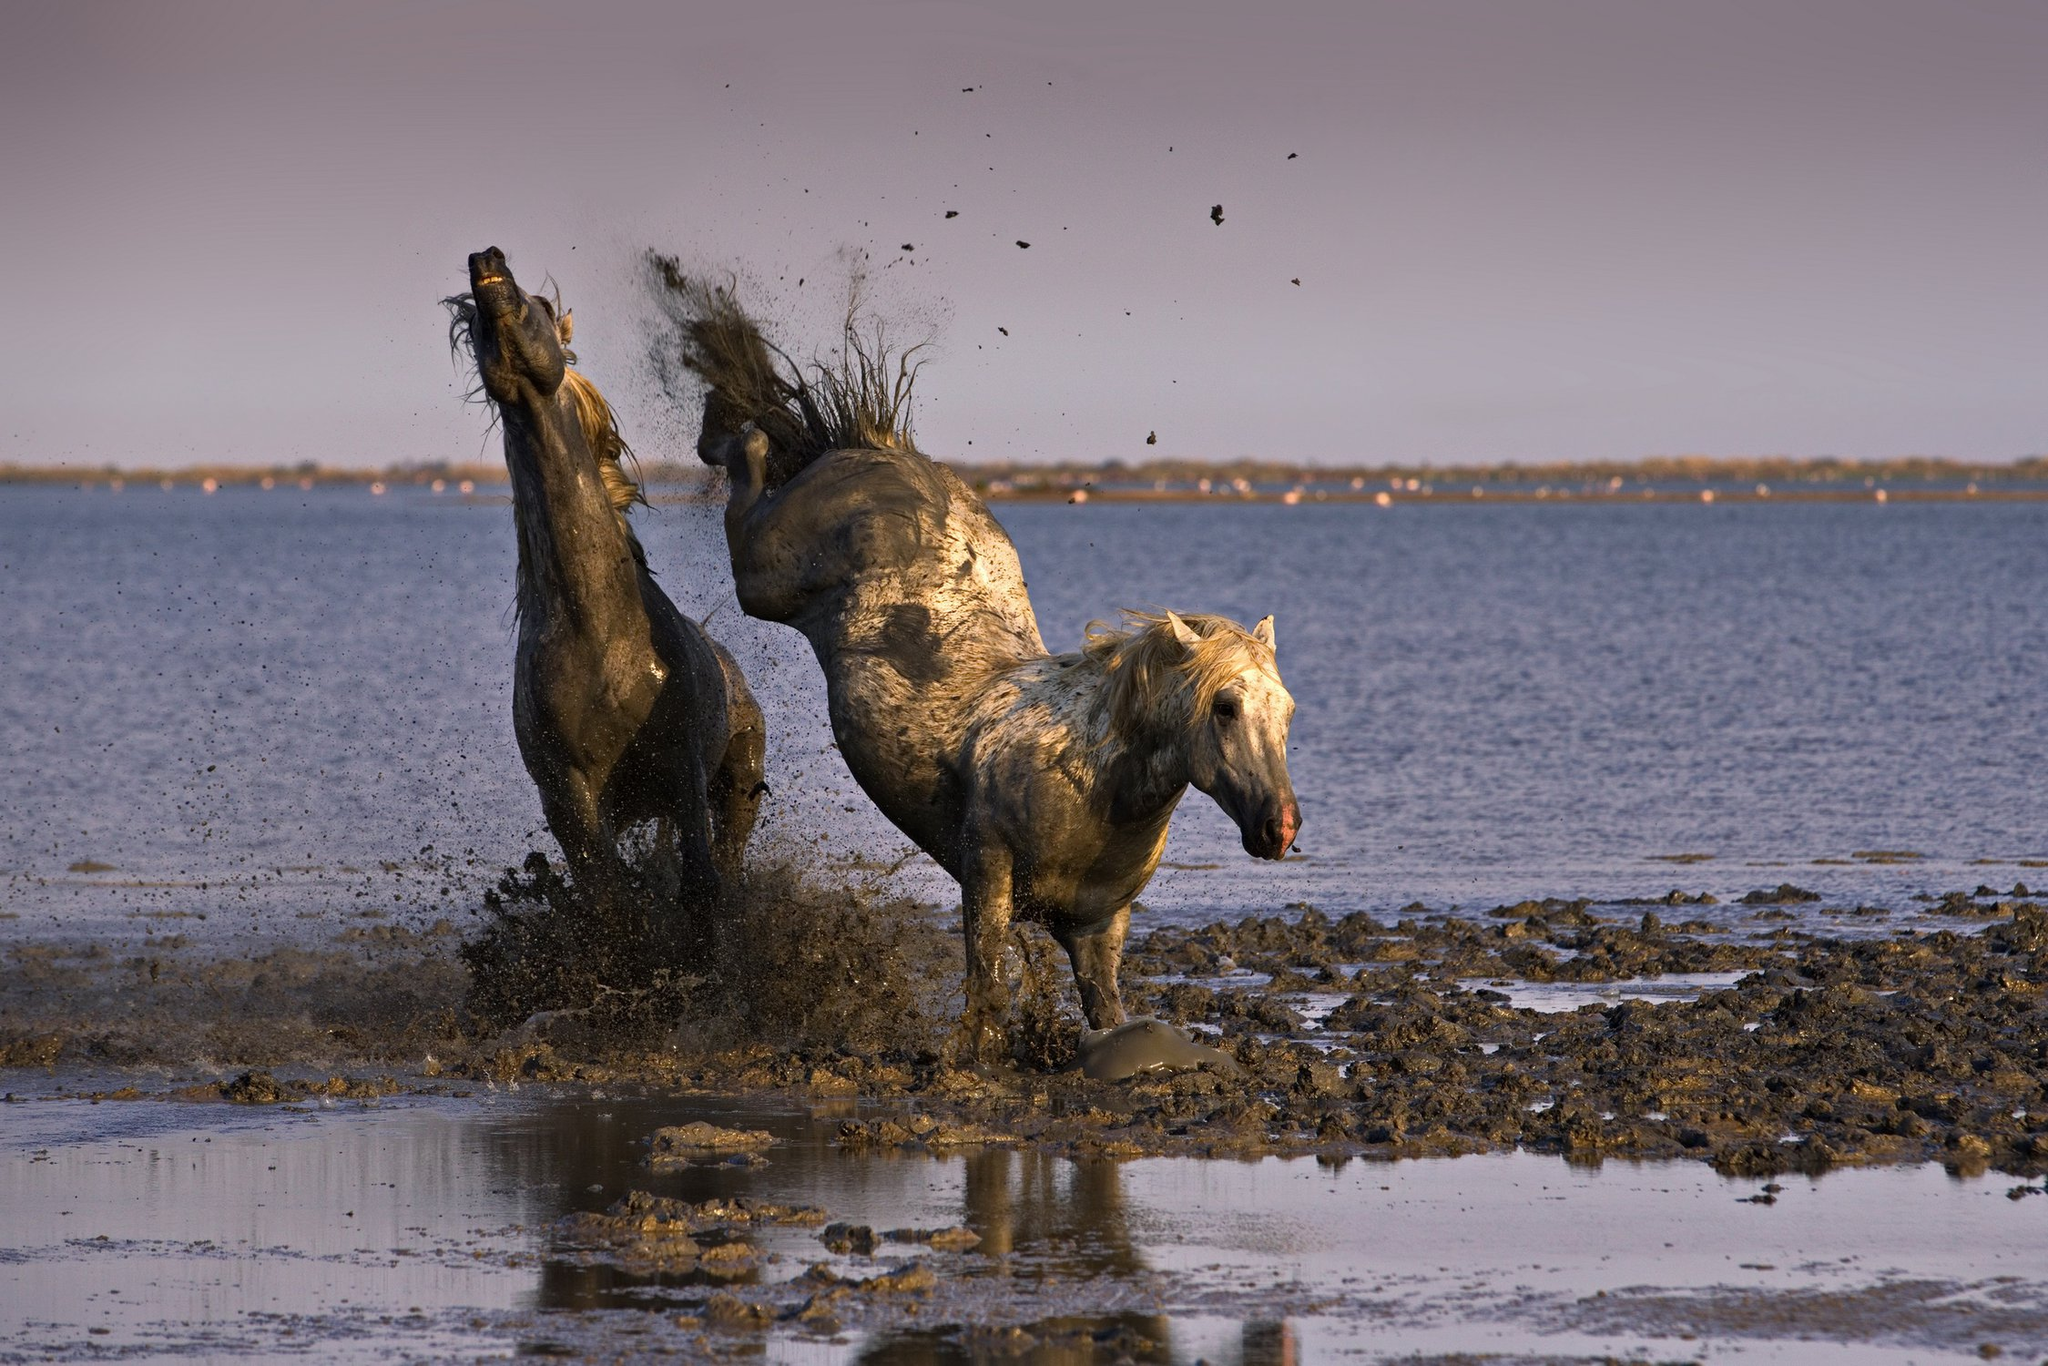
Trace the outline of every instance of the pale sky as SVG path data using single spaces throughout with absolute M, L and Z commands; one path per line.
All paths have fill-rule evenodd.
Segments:
M 497 458 L 447 356 L 439 297 L 463 287 L 465 254 L 496 243 L 529 286 L 550 274 L 577 312 L 579 352 L 646 455 L 686 454 L 690 423 L 653 390 L 635 261 L 651 245 L 742 276 L 797 351 L 824 345 L 844 250 L 868 251 L 882 306 L 938 336 L 917 416 L 922 445 L 943 458 L 1257 457 L 1324 462 L 1624 459 L 1653 454 L 2015 457 L 2048 450 L 2048 13 L 2039 0 L 1390 3 L 750 3 L 721 13 L 668 4 L 222 4 L 10 5 L 0 29 L 0 228 L 12 322 L 0 344 L 0 461 L 131 464 Z

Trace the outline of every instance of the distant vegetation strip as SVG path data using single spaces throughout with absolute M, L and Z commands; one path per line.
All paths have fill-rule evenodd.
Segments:
M 1251 460 L 1208 462 L 1181 460 L 1087 464 L 959 463 L 952 467 L 984 493 L 997 498 L 1067 497 L 1076 493 L 1118 500 L 1236 497 L 1257 500 L 1373 500 L 1486 496 L 1565 499 L 1591 496 L 1676 497 L 1711 489 L 1731 498 L 1782 496 L 1861 496 L 1886 486 L 1910 497 L 1915 489 L 1992 496 L 2048 488 L 2048 456 L 2034 456 L 2004 464 L 1914 457 L 1875 461 L 1837 459 L 1664 457 L 1636 461 L 1454 466 L 1414 464 L 1318 465 Z M 0 483 L 146 487 L 151 485 L 228 487 L 419 486 L 466 493 L 507 482 L 502 464 L 445 462 L 381 467 L 202 465 L 154 468 L 0 464 Z M 698 489 L 712 476 L 698 463 L 645 461 L 640 472 L 646 484 Z
M 953 466 L 979 483 L 1078 487 L 1091 482 L 1097 485 L 1168 486 L 1247 483 L 1255 487 L 1359 485 L 1387 489 L 1413 481 L 1461 491 L 1475 485 L 1590 487 L 1620 481 L 1625 484 L 1860 484 L 1867 480 L 1895 483 L 2048 483 L 2048 456 L 2031 456 L 2008 463 L 1966 462 L 1929 456 L 1866 461 L 1829 458 L 1687 456 L 1647 458 L 1633 461 L 1531 463 L 1506 462 L 1481 465 L 1382 464 L 1368 465 L 1303 464 L 1257 460 L 1220 461 L 1154 460 L 1137 463 L 1067 464 L 985 463 Z

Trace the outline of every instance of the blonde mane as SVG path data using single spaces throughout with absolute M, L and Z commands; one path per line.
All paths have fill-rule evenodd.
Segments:
M 1112 734 L 1135 735 L 1169 724 L 1185 725 L 1207 713 L 1219 691 L 1248 667 L 1278 674 L 1274 652 L 1236 622 L 1214 614 L 1185 614 L 1180 619 L 1201 638 L 1192 648 L 1181 643 L 1167 615 L 1124 610 L 1122 629 L 1093 621 L 1087 628 L 1082 653 L 1085 658 L 1104 667 Z
M 620 432 L 614 411 L 593 382 L 576 369 L 566 368 L 564 374 L 564 385 L 572 399 L 578 422 L 597 465 L 599 475 L 613 509 L 623 516 L 634 503 L 646 503 L 639 484 L 625 469 L 624 462 L 636 458 Z

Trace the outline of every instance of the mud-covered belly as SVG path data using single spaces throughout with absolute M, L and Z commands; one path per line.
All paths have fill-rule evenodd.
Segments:
M 1087 860 L 1063 859 L 1017 868 L 1013 893 L 1018 911 L 1025 916 L 1053 925 L 1086 925 L 1110 915 L 1133 900 L 1152 879 L 1165 845 L 1166 827 L 1162 821 L 1155 832 L 1149 829 L 1117 832 Z
M 958 876 L 959 789 L 944 721 L 903 688 L 886 665 L 857 661 L 826 669 L 829 714 L 834 738 L 852 776 L 886 818 L 954 876 Z

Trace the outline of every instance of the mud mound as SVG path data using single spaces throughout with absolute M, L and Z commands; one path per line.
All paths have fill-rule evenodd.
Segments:
M 1057 1069 L 1078 1032 L 1064 968 L 1031 930 L 1016 952 L 1018 1070 L 952 1067 L 941 1044 L 958 1012 L 959 939 L 923 906 L 786 865 L 765 865 L 720 916 L 700 962 L 665 966 L 673 992 L 636 997 L 649 1032 L 604 1034 L 589 1025 L 617 1001 L 567 1003 L 508 1034 L 482 1035 L 450 1008 L 461 978 L 444 929 L 367 938 L 345 930 L 330 950 L 283 949 L 222 961 L 159 945 L 148 956 L 120 960 L 96 947 L 19 946 L 0 973 L 0 1066 L 195 1062 L 223 1069 L 207 1094 L 261 1104 L 312 1095 L 316 1083 L 253 1070 L 340 1054 L 414 1066 L 437 1086 L 512 1079 L 911 1102 L 844 1125 L 842 1145 L 930 1148 L 1015 1142 L 1086 1155 L 1315 1153 L 1325 1158 L 1421 1156 L 1519 1147 L 1587 1163 L 1616 1158 L 1687 1158 L 1748 1179 L 1867 1163 L 1939 1161 L 1963 1176 L 1993 1169 L 2031 1178 L 2048 1172 L 2048 905 L 1999 898 L 1960 922 L 1948 897 L 1886 935 L 1819 936 L 1777 926 L 1749 934 L 1577 901 L 1521 902 L 1476 919 L 1301 915 L 1157 929 L 1132 942 L 1124 982 L 1132 1009 L 1194 1028 L 1236 1066 L 1108 1082 Z M 1673 974 L 1718 974 L 1663 1000 L 1560 992 L 1558 985 L 1641 984 Z M 520 919 L 573 912 L 573 896 L 533 872 L 522 884 L 537 891 L 505 912 Z M 541 921 L 493 948 L 542 952 L 557 929 Z M 532 981 L 573 982 L 572 965 L 511 962 Z
M 1207 1070 L 1100 1083 L 1073 1071 L 954 1069 L 940 1057 L 887 1060 L 846 1049 L 753 1047 L 674 1059 L 667 1078 L 696 1088 L 744 1092 L 780 1088 L 917 1099 L 915 1114 L 846 1122 L 838 1141 L 850 1147 L 1023 1143 L 1091 1156 L 1300 1154 L 1417 1157 L 1520 1147 L 1588 1163 L 1614 1157 L 1706 1160 L 1726 1175 L 1756 1177 L 1866 1163 L 1940 1161 L 1962 1175 L 1994 1169 L 2030 1176 L 2048 1171 L 2048 1017 L 2040 1009 L 2048 957 L 2048 910 L 2021 902 L 1979 934 L 1900 929 L 1891 939 L 1836 939 L 1774 931 L 1761 941 L 1731 942 L 1712 927 L 1665 927 L 1654 915 L 1602 918 L 1574 901 L 1504 907 L 1485 922 L 1257 917 L 1196 929 L 1161 927 L 1132 944 L 1125 985 L 1134 1007 L 1198 1028 L 1237 1063 L 1237 1075 Z M 1697 985 L 1694 999 L 1591 1001 L 1576 1009 L 1518 1008 L 1499 986 L 1542 981 L 1629 981 L 1690 972 L 1740 972 L 1730 986 Z M 1064 1042 L 1019 1005 L 1011 1035 Z

